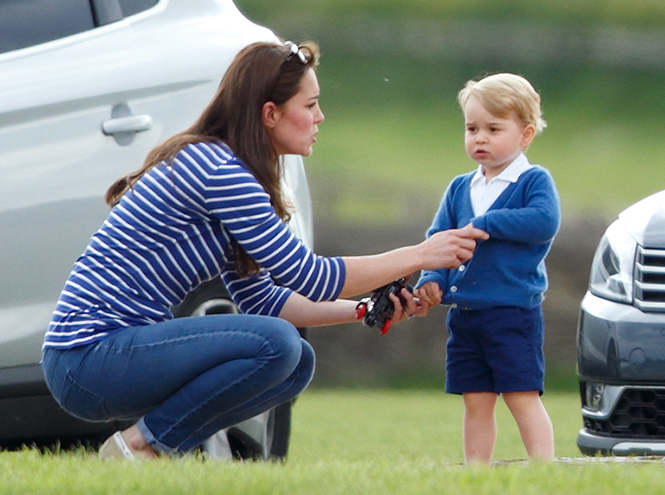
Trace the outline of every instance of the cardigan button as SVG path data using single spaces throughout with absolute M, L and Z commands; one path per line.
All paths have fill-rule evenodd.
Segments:
M 458 289 L 457 286 L 451 286 L 450 289 L 450 291 L 454 293 L 457 292 Z
M 466 268 L 465 265 L 460 265 L 458 269 L 461 272 L 463 272 L 465 269 Z

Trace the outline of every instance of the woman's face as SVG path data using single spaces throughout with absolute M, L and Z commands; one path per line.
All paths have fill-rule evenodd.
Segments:
M 298 154 L 304 156 L 311 155 L 318 131 L 318 124 L 325 119 L 319 105 L 319 86 L 316 75 L 313 69 L 308 69 L 302 78 L 299 91 L 283 105 L 279 106 L 270 101 L 264 105 L 263 114 L 264 123 L 273 145 L 278 155 L 289 154 Z

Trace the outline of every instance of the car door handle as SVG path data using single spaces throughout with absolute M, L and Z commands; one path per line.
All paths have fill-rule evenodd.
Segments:
M 134 132 L 135 133 L 151 130 L 153 122 L 151 116 L 147 115 L 137 115 L 135 116 L 130 116 L 110 119 L 102 122 L 102 130 L 105 135 L 114 135 L 120 133 Z

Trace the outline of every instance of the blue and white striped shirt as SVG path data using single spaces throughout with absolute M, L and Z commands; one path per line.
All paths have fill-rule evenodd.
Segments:
M 187 293 L 202 283 L 220 275 L 241 312 L 277 316 L 291 293 L 295 291 L 314 301 L 333 300 L 339 296 L 345 279 L 345 268 L 342 259 L 318 257 L 296 238 L 276 214 L 266 191 L 227 146 L 219 143 L 198 143 L 184 147 L 171 162 L 157 165 L 144 175 L 113 209 L 101 228 L 94 234 L 88 247 L 76 262 L 59 299 L 44 341 L 44 347 L 69 348 L 97 341 L 109 333 L 123 328 L 150 324 L 173 318 L 170 308 L 183 300 Z M 231 242 L 233 238 L 262 266 L 259 273 L 243 279 L 235 271 L 231 253 Z

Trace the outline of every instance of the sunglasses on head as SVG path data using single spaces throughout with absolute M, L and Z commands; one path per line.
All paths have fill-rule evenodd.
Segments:
M 290 50 L 288 54 L 282 63 L 282 65 L 288 61 L 295 55 L 297 55 L 301 62 L 307 66 L 308 60 L 306 56 L 297 44 L 291 41 L 287 41 L 283 44 Z

